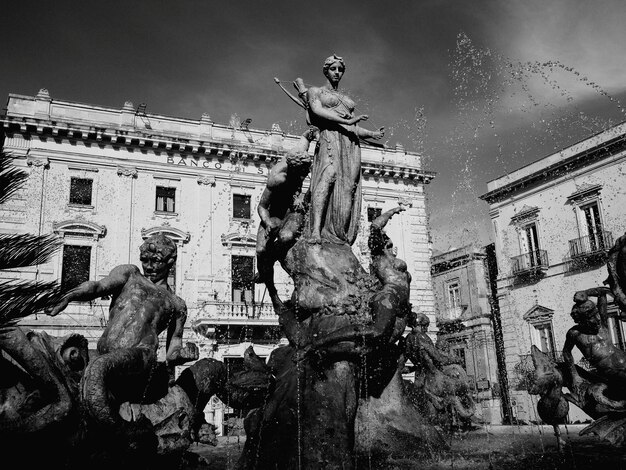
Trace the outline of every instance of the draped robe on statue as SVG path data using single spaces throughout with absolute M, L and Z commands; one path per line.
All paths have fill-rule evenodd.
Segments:
M 355 133 L 335 123 L 316 116 L 310 112 L 311 123 L 320 129 L 320 135 L 311 172 L 311 190 L 313 194 L 324 173 L 334 169 L 335 179 L 329 191 L 327 206 L 322 214 L 321 236 L 323 240 L 335 243 L 346 243 L 352 246 L 357 236 L 361 207 L 361 156 L 358 138 Z M 323 89 L 320 95 L 320 102 L 325 108 L 338 110 L 338 112 L 352 115 L 354 108 L 354 103 L 346 96 L 336 92 Z M 310 226 L 307 231 L 310 236 Z M 349 127 L 354 130 L 354 125 Z

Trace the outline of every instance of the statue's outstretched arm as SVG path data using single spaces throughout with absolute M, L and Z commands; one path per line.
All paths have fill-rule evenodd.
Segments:
M 400 205 L 393 208 L 383 213 L 372 221 L 371 225 L 381 230 L 386 226 L 389 221 L 393 216 L 393 215 L 397 214 L 406 210 L 406 207 Z
M 57 305 L 48 312 L 48 315 L 55 316 L 66 308 L 71 301 L 89 301 L 101 297 L 118 293 L 126 283 L 131 275 L 136 273 L 140 273 L 139 268 L 133 265 L 121 265 L 116 267 L 104 278 L 98 281 L 87 281 L 70 290 Z

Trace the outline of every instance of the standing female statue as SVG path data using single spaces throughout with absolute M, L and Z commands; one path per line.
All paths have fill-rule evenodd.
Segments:
M 311 173 L 311 199 L 310 218 L 307 232 L 309 243 L 321 243 L 322 239 L 335 243 L 345 243 L 352 245 L 357 235 L 361 206 L 361 159 L 359 138 L 381 139 L 384 135 L 384 128 L 372 132 L 360 127 L 356 123 L 369 119 L 367 115 L 354 115 L 355 103 L 346 95 L 338 91 L 338 85 L 345 71 L 345 63 L 341 57 L 334 55 L 325 60 L 323 71 L 328 83 L 321 87 L 312 87 L 305 91 L 301 90 L 300 96 L 305 101 L 310 123 L 320 129 L 320 136 Z

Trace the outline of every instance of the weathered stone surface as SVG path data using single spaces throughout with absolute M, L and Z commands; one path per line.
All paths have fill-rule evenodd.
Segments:
M 398 367 L 387 385 L 379 396 L 370 396 L 360 400 L 356 417 L 356 452 L 363 454 L 386 454 L 401 455 L 406 452 L 431 454 L 436 450 L 447 449 L 447 445 L 440 434 L 421 413 L 415 403 L 410 399 L 401 375 L 402 367 Z M 404 360 L 400 359 L 400 364 L 404 365 Z

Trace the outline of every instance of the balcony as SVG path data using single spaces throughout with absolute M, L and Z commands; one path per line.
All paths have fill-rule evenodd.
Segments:
M 576 270 L 594 266 L 603 263 L 606 259 L 606 254 L 613 244 L 613 237 L 611 232 L 605 231 L 599 231 L 590 235 L 571 240 L 569 241 L 569 245 L 570 263 L 569 261 L 570 270 Z
M 513 276 L 520 277 L 543 277 L 549 266 L 548 256 L 546 250 L 536 250 L 517 256 L 511 258 L 512 272 Z
M 193 322 L 194 327 L 202 325 L 210 326 L 223 325 L 264 325 L 273 326 L 278 325 L 278 317 L 275 312 L 271 303 L 239 302 L 217 301 L 204 301 L 199 307 L 198 312 Z
M 468 306 L 466 305 L 450 306 L 446 305 L 443 309 L 440 310 L 439 315 L 437 319 L 438 322 L 449 322 L 453 321 L 460 320 L 463 314 Z

